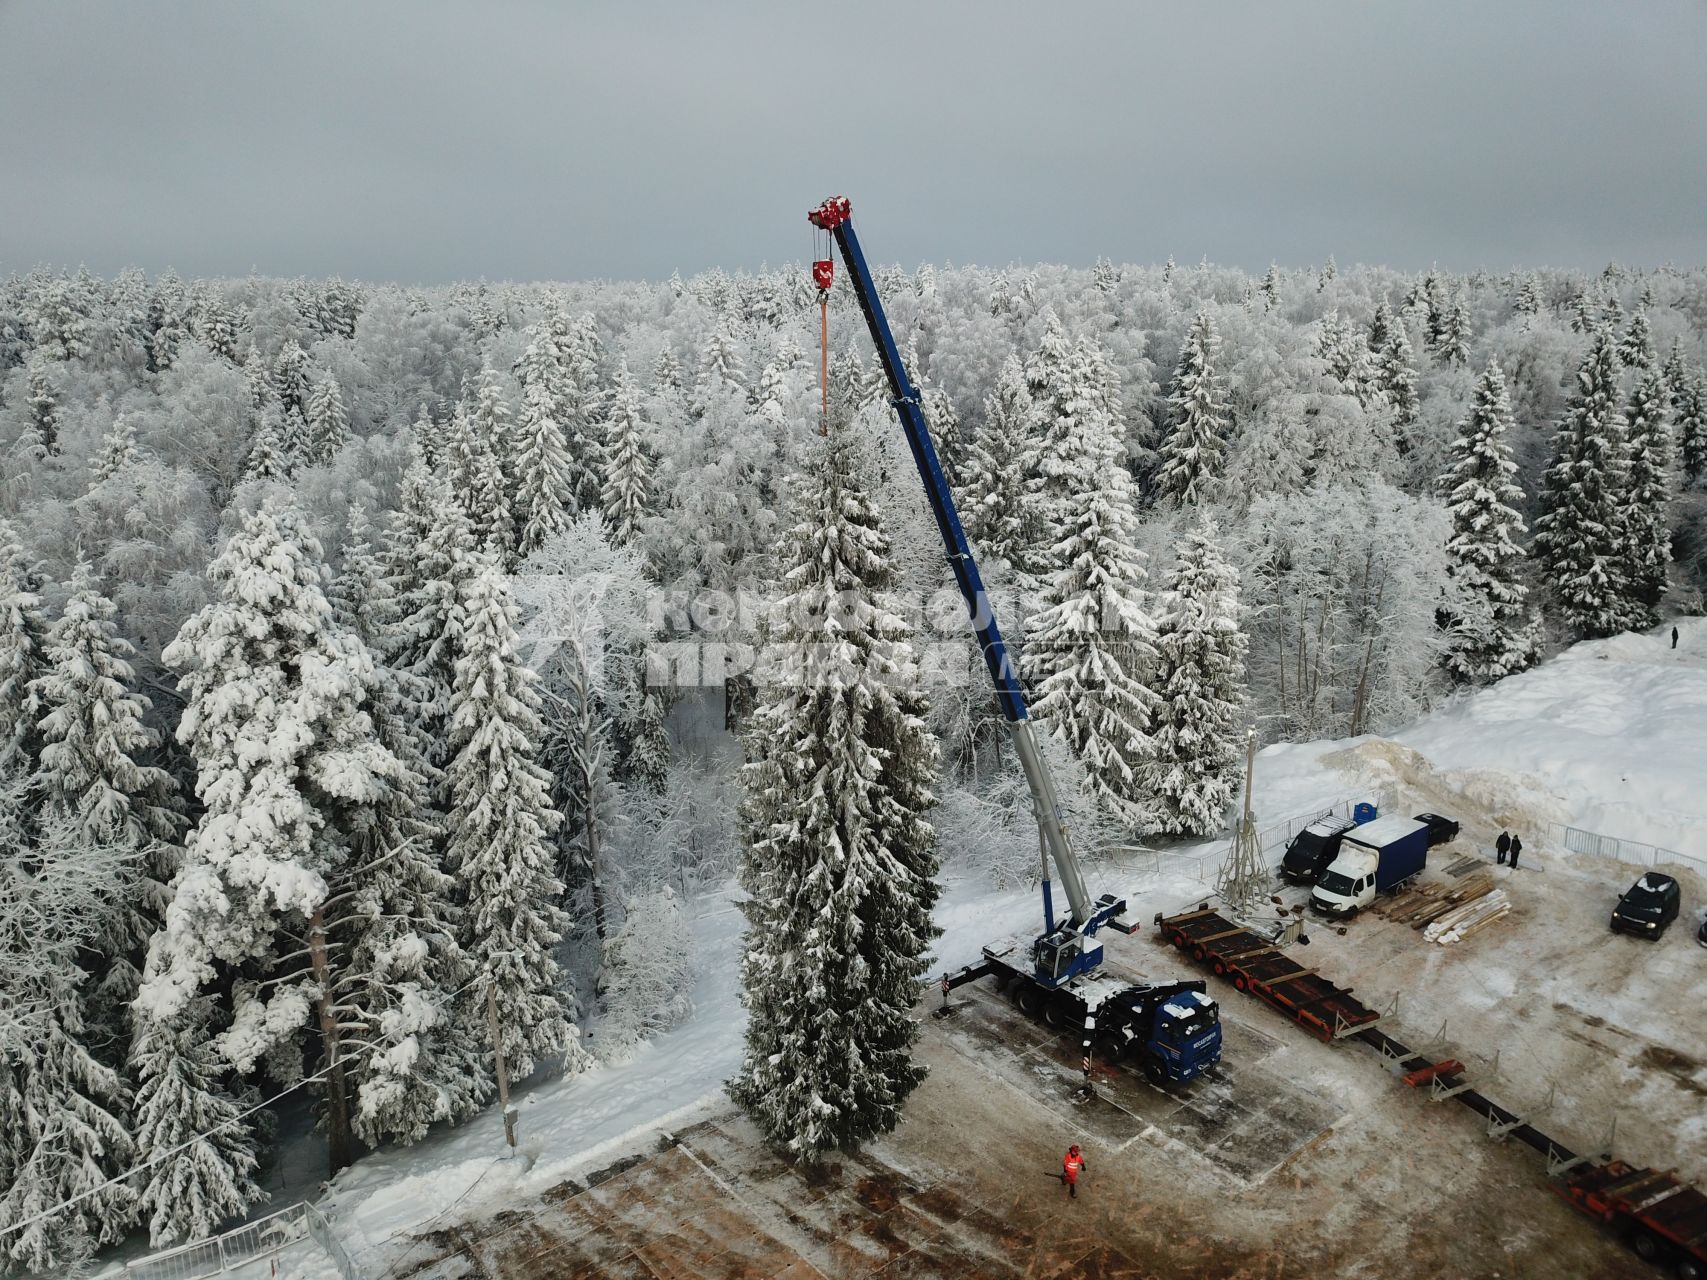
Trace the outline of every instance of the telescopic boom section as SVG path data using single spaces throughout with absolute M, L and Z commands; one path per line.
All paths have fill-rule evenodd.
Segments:
M 851 203 L 846 197 L 833 197 L 807 214 L 812 224 L 834 235 L 885 372 L 892 399 L 928 497 L 950 567 L 968 610 L 984 661 L 1030 789 L 1042 836 L 1066 892 L 1074 926 L 1085 926 L 1095 910 L 1069 842 L 1054 781 L 1034 735 L 1021 685 L 963 530 L 922 411 L 919 394 L 909 380 L 851 221 Z

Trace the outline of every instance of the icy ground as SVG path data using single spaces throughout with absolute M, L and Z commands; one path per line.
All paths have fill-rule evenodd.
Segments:
M 1315 958 L 1369 991 L 1404 989 L 1408 1024 L 1441 1023 L 1490 1047 L 1508 1042 L 1492 1094 L 1529 1106 L 1563 1073 L 1562 1091 L 1587 1114 L 1608 1116 L 1622 1104 L 1632 1157 L 1707 1175 L 1707 1123 L 1702 1120 L 1704 1038 L 1696 1010 L 1681 1030 L 1665 999 L 1697 989 L 1707 961 L 1689 937 L 1707 899 L 1707 883 L 1685 872 L 1685 917 L 1657 949 L 1606 933 L 1607 897 L 1636 873 L 1624 864 L 1563 855 L 1548 847 L 1547 822 L 1563 822 L 1707 857 L 1707 622 L 1684 619 L 1680 648 L 1669 650 L 1669 630 L 1579 645 L 1538 669 L 1452 703 L 1393 737 L 1270 747 L 1258 759 L 1257 807 L 1265 822 L 1301 814 L 1352 794 L 1381 793 L 1406 810 L 1433 806 L 1464 821 L 1462 850 L 1488 847 L 1501 825 L 1523 832 L 1529 869 L 1509 886 L 1520 904 L 1514 918 L 1457 949 L 1435 947 L 1399 924 L 1368 918 L 1347 938 L 1325 937 Z M 348 1249 L 370 1277 L 407 1271 L 411 1237 L 532 1198 L 568 1176 L 645 1145 L 647 1132 L 677 1129 L 711 1112 L 739 1060 L 742 1022 L 735 977 L 742 917 L 728 892 L 699 901 L 695 926 L 701 967 L 691 1020 L 648 1046 L 629 1063 L 519 1090 L 520 1134 L 531 1164 L 505 1160 L 497 1111 L 411 1148 L 377 1152 L 341 1175 L 321 1203 Z M 939 910 L 938 970 L 969 962 L 986 940 L 1033 925 L 1038 909 L 1033 891 L 992 892 L 980 882 L 951 876 Z M 1212 842 L 1127 866 L 1096 868 L 1091 887 L 1131 894 L 1139 921 L 1201 895 Z M 322 1275 L 317 1263 L 304 1256 L 290 1275 Z M 1371 1062 L 1371 1089 L 1388 1088 Z M 1543 959 L 1536 940 L 1557 944 Z

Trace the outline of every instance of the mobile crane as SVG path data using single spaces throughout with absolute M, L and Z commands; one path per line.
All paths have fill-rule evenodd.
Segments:
M 1034 734 L 1022 688 L 962 526 L 915 388 L 909 380 L 851 220 L 851 201 L 834 196 L 808 212 L 810 223 L 835 241 L 876 348 L 894 405 L 924 487 L 956 584 L 965 602 L 997 702 L 1028 785 L 1042 845 L 1044 929 L 1040 936 L 984 946 L 982 962 L 942 978 L 943 991 L 992 975 L 1024 1014 L 1041 1017 L 1056 1030 L 1084 1027 L 1087 1074 L 1091 1052 L 1140 1064 L 1154 1083 L 1189 1080 L 1219 1061 L 1222 1046 L 1218 1010 L 1201 980 L 1132 986 L 1099 973 L 1105 954 L 1098 933 L 1106 926 L 1130 935 L 1140 927 L 1123 923 L 1127 902 L 1106 893 L 1093 901 L 1070 843 L 1055 782 Z M 827 363 L 827 300 L 833 281 L 833 261 L 826 257 L 812 264 L 824 317 L 824 358 Z M 1066 895 L 1067 914 L 1056 917 L 1050 875 L 1051 862 Z

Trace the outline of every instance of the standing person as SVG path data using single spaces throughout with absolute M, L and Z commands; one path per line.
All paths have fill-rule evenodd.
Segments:
M 1502 830 L 1496 842 L 1497 864 L 1504 865 L 1512 846 L 1512 839 L 1507 831 Z
M 1674 625 L 1671 629 L 1671 647 L 1674 651 L 1677 648 L 1679 639 L 1679 633 L 1678 628 Z
M 1521 837 L 1513 836 L 1510 843 L 1509 864 L 1512 869 L 1516 868 L 1522 847 Z
M 1071 1198 L 1076 1198 L 1076 1184 L 1079 1174 L 1085 1171 L 1085 1163 L 1078 1144 L 1070 1146 L 1063 1159 L 1062 1181 L 1068 1187 Z

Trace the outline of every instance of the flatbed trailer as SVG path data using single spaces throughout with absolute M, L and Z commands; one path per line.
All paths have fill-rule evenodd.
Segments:
M 1542 1155 L 1555 1190 L 1578 1209 L 1623 1233 L 1639 1257 L 1672 1270 L 1682 1280 L 1707 1280 L 1707 1195 L 1668 1172 L 1633 1167 L 1622 1161 L 1580 1155 L 1469 1085 L 1465 1066 L 1454 1058 L 1436 1061 L 1414 1051 L 1377 1026 L 1382 1017 L 1312 969 L 1297 964 L 1260 935 L 1205 907 L 1155 920 L 1164 937 L 1239 990 L 1254 994 L 1323 1041 L 1354 1039 L 1376 1050 L 1388 1071 L 1439 1101 L 1452 1100 L 1483 1118 L 1488 1136 L 1514 1139 Z
M 1254 994 L 1321 1040 L 1331 1042 L 1369 1029 L 1381 1020 L 1381 1014 L 1314 970 L 1297 963 L 1272 941 L 1228 919 L 1209 907 L 1168 917 L 1158 916 L 1156 922 L 1166 939 L 1217 975 L 1228 979 L 1236 989 Z
M 1707 1196 L 1667 1171 L 1633 1167 L 1619 1160 L 1573 1172 L 1555 1189 L 1580 1211 L 1624 1232 L 1637 1255 L 1656 1266 L 1671 1267 L 1680 1280 L 1698 1280 L 1707 1275 Z

